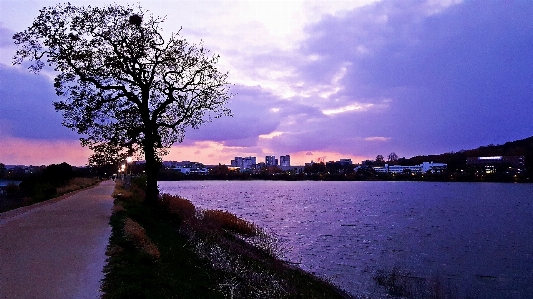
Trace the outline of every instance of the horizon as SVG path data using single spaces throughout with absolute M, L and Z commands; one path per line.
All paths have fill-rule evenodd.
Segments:
M 163 161 L 200 161 L 208 165 L 225 164 L 235 157 L 279 155 L 291 155 L 291 164 L 302 165 L 313 160 L 337 161 L 342 158 L 363 161 L 394 152 L 401 157 L 441 154 L 532 137 L 533 120 L 529 114 L 533 107 L 530 97 L 533 80 L 533 24 L 529 21 L 533 11 L 533 2 L 425 1 L 404 3 L 397 1 L 259 1 L 141 1 L 136 2 L 156 16 L 167 16 L 162 26 L 164 37 L 182 28 L 181 35 L 192 44 L 202 42 L 212 53 L 221 55 L 219 68 L 228 73 L 234 95 L 229 106 L 235 116 L 216 119 L 197 130 L 188 129 L 183 143 L 174 145 Z M 29 1 L 2 0 L 0 7 L 0 162 L 9 165 L 47 165 L 65 162 L 78 166 L 86 165 L 91 151 L 79 145 L 79 135 L 61 126 L 62 114 L 55 112 L 52 103 L 61 99 L 55 95 L 51 70 L 35 75 L 26 70 L 28 64 L 11 66 L 15 48 L 12 35 L 29 27 L 43 6 L 53 6 L 57 2 L 49 0 Z M 113 3 L 124 4 L 128 1 L 76 0 L 70 4 L 100 6 Z

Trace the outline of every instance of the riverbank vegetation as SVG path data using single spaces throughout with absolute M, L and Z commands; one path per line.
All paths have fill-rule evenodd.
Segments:
M 5 172 L 0 179 L 9 179 L 4 182 L 10 182 L 5 189 L 0 195 L 0 213 L 10 210 L 59 197 L 66 194 L 92 186 L 100 182 L 100 178 L 94 177 L 84 169 L 75 169 L 67 163 L 54 164 L 44 167 L 33 168 L 32 171 Z
M 326 281 L 309 274 L 280 259 L 283 255 L 284 249 L 276 239 L 257 226 L 225 211 L 197 209 L 190 201 L 176 196 L 162 195 L 157 206 L 144 204 L 143 183 L 142 179 L 138 178 L 132 182 L 130 190 L 126 190 L 119 184 L 114 194 L 116 198 L 113 214 L 111 218 L 112 234 L 107 252 L 108 258 L 102 289 L 106 299 L 127 298 L 349 298 L 351 297 Z

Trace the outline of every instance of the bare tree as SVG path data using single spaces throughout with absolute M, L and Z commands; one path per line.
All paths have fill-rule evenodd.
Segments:
M 390 162 L 394 162 L 398 160 L 398 157 L 396 153 L 395 152 L 391 152 L 388 156 L 388 161 Z
M 158 199 L 157 177 L 160 167 L 161 157 L 172 144 L 183 141 L 186 127 L 197 128 L 210 119 L 232 114 L 226 105 L 231 96 L 226 73 L 220 72 L 216 66 L 220 56 L 212 55 L 201 45 L 190 44 L 177 33 L 170 36 L 166 42 L 162 35 L 160 26 L 164 19 L 149 15 L 141 7 L 136 8 L 114 4 L 104 7 L 77 7 L 66 3 L 55 6 L 43 8 L 31 27 L 13 36 L 18 49 L 14 58 L 14 64 L 19 64 L 26 60 L 33 61 L 30 70 L 40 72 L 46 64 L 52 66 L 57 74 L 54 85 L 57 94 L 66 98 L 54 103 L 56 111 L 61 111 L 64 118 L 63 125 L 76 131 L 84 136 L 81 141 L 84 146 L 110 142 L 130 150 L 139 149 L 145 157 L 147 180 L 147 201 L 154 203 Z

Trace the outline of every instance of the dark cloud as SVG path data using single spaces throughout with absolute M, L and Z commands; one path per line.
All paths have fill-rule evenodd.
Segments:
M 79 136 L 61 125 L 62 119 L 61 113 L 55 112 L 52 102 L 58 100 L 53 89 L 53 82 L 42 74 L 36 75 L 27 71 L 0 64 L 0 120 L 2 135 L 9 135 L 14 137 L 34 139 L 77 139 Z

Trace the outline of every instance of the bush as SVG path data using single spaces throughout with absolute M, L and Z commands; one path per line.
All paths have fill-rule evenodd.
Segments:
M 203 212 L 203 221 L 206 225 L 212 229 L 219 230 L 226 230 L 245 236 L 249 237 L 257 235 L 258 229 L 256 225 L 243 219 L 241 219 L 234 215 L 226 211 L 218 210 L 207 210 Z
M 161 197 L 161 203 L 169 213 L 175 215 L 179 217 L 183 220 L 189 220 L 195 216 L 196 210 L 194 205 L 188 200 L 180 197 L 167 194 L 163 194 Z
M 13 183 L 9 183 L 6 187 L 5 192 L 6 196 L 9 197 L 13 197 L 17 195 L 20 191 L 20 190 L 19 186 Z
M 135 186 L 136 186 L 141 189 L 145 189 L 147 185 L 147 183 L 146 176 L 144 175 L 140 176 L 137 176 L 132 179 L 132 185 Z
M 31 198 L 31 202 L 33 203 L 42 201 L 53 198 L 57 193 L 56 187 L 49 183 L 31 179 L 26 180 L 28 181 L 23 181 L 20 186 L 25 195 Z
M 60 164 L 52 164 L 46 167 L 42 174 L 43 179 L 47 182 L 55 186 L 60 186 L 65 184 L 74 177 L 74 172 L 71 165 L 64 162 Z
M 126 238 L 133 242 L 136 246 L 151 257 L 156 260 L 160 260 L 160 253 L 157 247 L 151 240 L 147 235 L 145 229 L 138 223 L 129 218 L 126 218 L 124 224 L 124 234 Z

